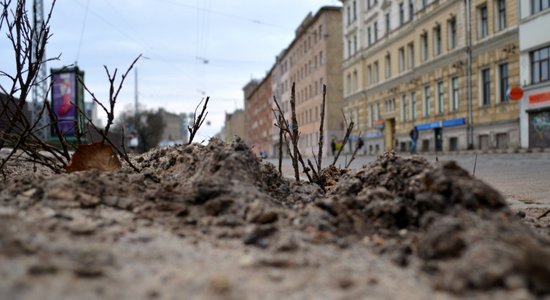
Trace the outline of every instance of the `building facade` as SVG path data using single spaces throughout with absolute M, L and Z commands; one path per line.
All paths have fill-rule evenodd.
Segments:
M 550 28 L 550 1 L 546 0 L 534 0 L 530 1 L 521 1 L 519 33 L 520 41 L 520 63 L 521 67 L 520 74 L 522 84 L 524 92 L 524 96 L 521 102 L 520 120 L 521 136 L 521 146 L 527 148 L 550 147 L 550 35 L 540 33 L 542 28 Z
M 294 39 L 291 43 L 278 57 L 273 71 L 274 77 L 273 84 L 274 88 L 273 93 L 280 104 L 287 120 L 291 120 L 291 107 L 290 102 L 293 83 L 295 84 L 296 112 L 300 135 L 299 149 L 303 156 L 311 156 L 312 150 L 317 154 L 320 129 L 323 92 L 323 85 L 327 86 L 326 102 L 323 133 L 324 137 L 323 154 L 329 153 L 331 137 L 338 138 L 343 136 L 343 125 L 341 111 L 343 106 L 342 95 L 341 69 L 342 59 L 342 32 L 340 7 L 326 6 L 321 8 L 314 14 L 309 13 L 296 30 Z M 272 126 L 272 152 L 277 153 L 279 142 L 279 129 Z M 274 102 L 272 107 L 276 109 Z
M 344 84 L 345 114 L 357 124 L 354 136 L 363 136 L 368 152 L 374 154 L 382 150 L 408 151 L 410 143 L 409 133 L 414 126 L 419 130 L 418 151 L 453 151 L 471 148 L 482 149 L 519 147 L 519 104 L 508 100 L 506 90 L 513 85 L 519 85 L 518 28 L 518 0 L 420 0 L 384 1 L 379 0 L 357 1 L 343 1 L 344 51 L 343 76 Z
M 256 154 L 263 157 L 273 155 L 272 148 L 273 113 L 272 108 L 273 97 L 272 86 L 272 71 L 270 71 L 262 81 L 258 83 L 256 80 L 251 81 L 247 86 L 255 87 L 248 93 L 245 92 L 245 114 L 246 118 L 245 122 L 248 133 L 248 144 L 252 147 L 252 151 Z
M 245 125 L 245 113 L 243 109 L 238 109 L 231 113 L 225 113 L 224 132 L 224 141 L 227 143 L 232 143 L 235 139 L 236 136 L 240 137 L 242 140 L 247 141 L 247 131 Z

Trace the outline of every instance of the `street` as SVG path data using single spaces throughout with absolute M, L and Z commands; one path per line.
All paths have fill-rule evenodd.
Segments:
M 473 172 L 475 163 L 475 176 L 491 185 L 503 194 L 512 208 L 536 207 L 543 208 L 550 207 L 550 152 L 538 152 L 536 153 L 492 154 L 477 154 L 477 164 L 475 153 L 461 154 L 451 154 L 437 155 L 438 161 L 454 160 L 466 170 Z M 359 156 L 351 163 L 350 168 L 357 168 L 375 160 L 377 156 Z M 288 176 L 292 176 L 291 159 L 283 159 L 283 172 Z M 336 165 L 342 167 L 349 161 L 351 155 L 341 155 Z M 436 163 L 436 155 L 419 154 L 431 162 Z M 333 157 L 324 158 L 323 166 L 332 163 Z M 277 159 L 267 159 L 271 163 L 278 165 Z M 403 156 L 411 156 L 407 154 Z

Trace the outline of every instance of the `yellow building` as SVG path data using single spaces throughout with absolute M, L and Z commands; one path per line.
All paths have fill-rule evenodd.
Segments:
M 291 121 L 291 110 L 290 101 L 292 84 L 295 83 L 296 111 L 300 134 L 299 149 L 303 156 L 311 156 L 312 152 L 317 153 L 321 118 L 322 102 L 322 89 L 323 85 L 327 86 L 325 117 L 323 132 L 324 138 L 323 153 L 329 156 L 330 142 L 331 138 L 343 137 L 342 118 L 341 110 L 343 106 L 341 73 L 342 57 L 342 32 L 340 7 L 323 6 L 315 14 L 309 13 L 296 30 L 296 37 L 287 48 L 278 56 L 272 79 L 273 93 L 281 105 L 287 119 Z M 273 129 L 273 153 L 278 153 L 279 133 L 278 128 Z
M 479 149 L 510 148 L 519 147 L 519 114 L 518 103 L 507 99 L 506 92 L 509 86 L 519 85 L 518 26 L 518 0 L 439 0 L 421 1 L 409 0 L 397 1 L 343 1 L 344 47 L 344 60 L 343 69 L 345 113 L 358 124 L 354 134 L 364 137 L 368 153 L 375 153 L 379 150 L 390 150 L 409 151 L 410 140 L 409 133 L 414 126 L 419 130 L 418 151 L 453 151 L 471 148 Z

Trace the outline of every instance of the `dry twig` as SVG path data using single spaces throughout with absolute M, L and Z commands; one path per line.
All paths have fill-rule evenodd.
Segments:
M 352 121 L 348 124 L 344 113 L 341 114 L 343 114 L 343 118 L 347 129 L 345 135 L 342 146 L 341 147 L 338 151 L 331 166 L 335 166 L 336 163 L 342 151 L 349 140 L 349 137 L 354 127 L 354 122 Z
M 192 126 L 188 126 L 188 128 L 190 135 L 188 143 L 189 146 L 191 144 L 196 134 L 202 125 L 205 120 L 208 113 L 206 110 L 209 99 L 209 97 L 207 97 L 202 108 L 200 115 L 197 118 L 197 111 L 203 100 L 200 101 L 195 110 L 193 118 L 193 122 Z

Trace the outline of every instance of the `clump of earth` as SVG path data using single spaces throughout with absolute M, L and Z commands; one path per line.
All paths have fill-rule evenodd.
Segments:
M 283 298 L 374 299 L 431 299 L 490 298 L 527 299 L 550 298 L 550 229 L 547 222 L 511 210 L 501 194 L 451 161 L 432 164 L 419 156 L 405 158 L 388 151 L 374 162 L 355 170 L 328 168 L 323 173 L 325 186 L 283 177 L 274 166 L 256 157 L 240 138 L 229 144 L 213 138 L 208 145 L 194 144 L 154 150 L 132 158 L 141 173 L 127 167 L 115 172 L 84 171 L 67 174 L 55 174 L 24 162 L 14 161 L 5 168 L 0 187 L 0 293 L 7 299 L 129 299 L 279 299 Z

